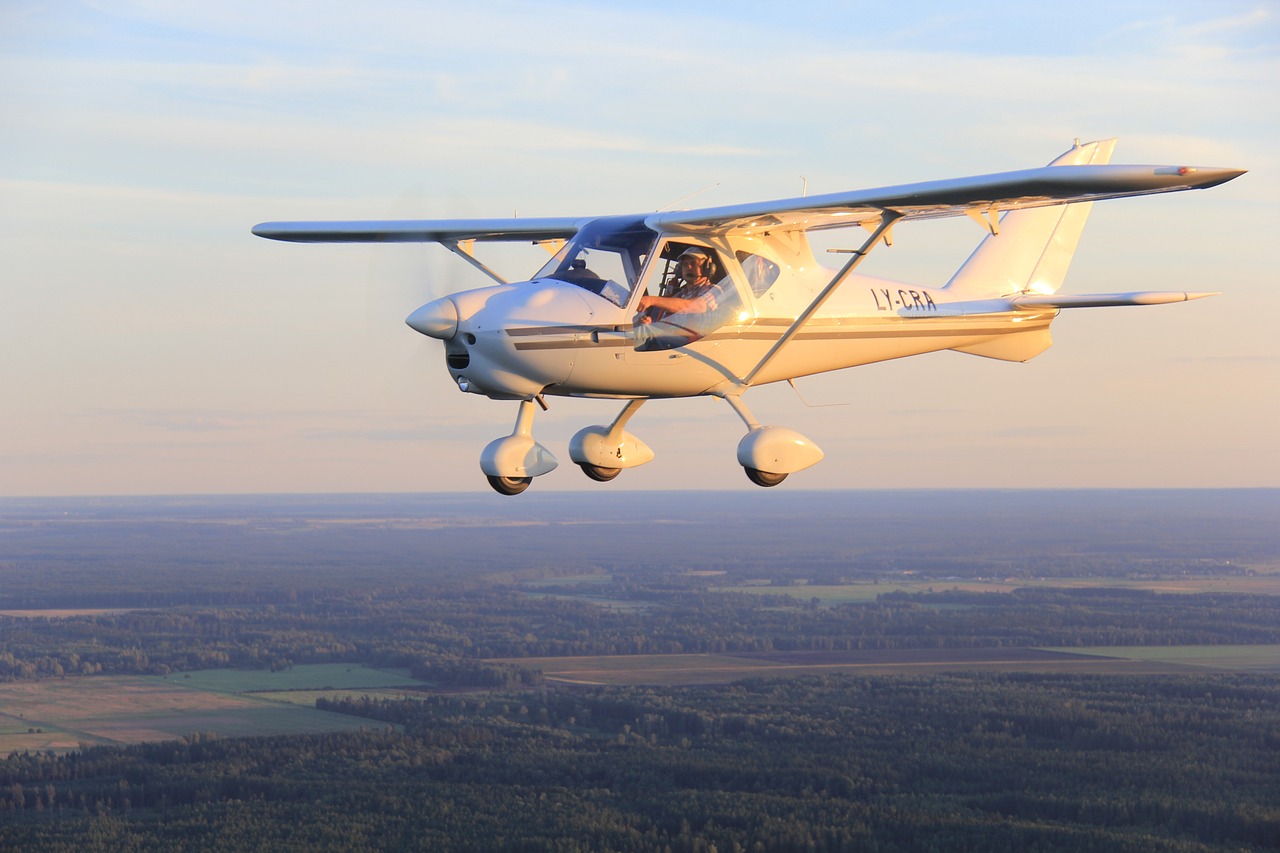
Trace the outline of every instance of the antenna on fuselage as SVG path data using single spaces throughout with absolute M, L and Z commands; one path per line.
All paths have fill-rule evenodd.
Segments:
M 682 202 L 715 188 L 719 186 L 719 181 L 687 195 L 657 209 L 655 212 L 660 212 L 669 209 Z
M 811 403 L 803 395 L 793 379 L 787 379 L 786 381 L 803 405 L 810 408 L 815 408 L 838 407 L 850 405 L 850 401 L 835 402 L 827 403 Z

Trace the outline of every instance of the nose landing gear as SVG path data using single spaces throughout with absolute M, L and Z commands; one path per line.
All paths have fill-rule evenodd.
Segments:
M 480 465 L 491 487 L 501 494 L 510 496 L 520 494 L 531 484 L 532 478 L 548 473 L 556 468 L 558 463 L 553 454 L 532 438 L 531 431 L 535 410 L 533 400 L 522 400 L 512 434 L 492 441 L 482 451 Z

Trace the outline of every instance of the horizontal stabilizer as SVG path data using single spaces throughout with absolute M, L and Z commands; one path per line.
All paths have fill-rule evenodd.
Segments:
M 1069 308 L 1150 305 L 1174 303 L 1218 295 L 1217 292 L 1150 292 L 1139 292 L 1104 294 L 1074 294 L 1034 295 L 1013 297 L 1009 301 L 1016 309 L 1023 310 L 1060 309 Z

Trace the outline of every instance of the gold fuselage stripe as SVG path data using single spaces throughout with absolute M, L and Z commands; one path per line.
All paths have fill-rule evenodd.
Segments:
M 865 326 L 838 328 L 833 322 L 823 323 L 819 327 L 800 331 L 796 336 L 796 341 L 865 340 L 911 338 L 980 337 L 1043 329 L 1048 327 L 1048 320 L 1040 322 L 1024 322 L 1014 325 L 1007 323 L 966 328 L 921 328 L 916 324 L 894 324 L 890 327 L 870 328 Z M 571 349 L 589 347 L 630 347 L 632 342 L 622 338 L 610 338 L 594 341 L 589 337 L 594 331 L 617 332 L 617 326 L 548 326 L 510 329 L 505 332 L 512 338 L 524 338 L 572 335 L 571 339 L 560 337 L 555 340 L 531 340 L 517 341 L 512 345 L 518 350 Z M 783 330 L 780 322 L 763 321 L 743 332 L 715 332 L 700 339 L 706 341 L 737 340 L 771 342 L 779 339 Z M 779 331 L 755 330 L 759 325 L 773 325 Z

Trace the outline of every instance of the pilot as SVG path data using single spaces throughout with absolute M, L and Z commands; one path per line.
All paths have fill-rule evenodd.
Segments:
M 696 314 L 713 312 L 717 307 L 722 288 L 712 280 L 716 266 L 714 256 L 706 249 L 691 247 L 682 252 L 677 259 L 679 276 L 683 283 L 669 296 L 642 296 L 637 306 L 641 314 L 637 322 L 647 324 L 671 314 L 683 313 Z
M 575 258 L 567 269 L 558 277 L 562 280 L 571 283 L 595 293 L 600 294 L 606 282 L 594 272 L 587 268 L 585 258 Z

